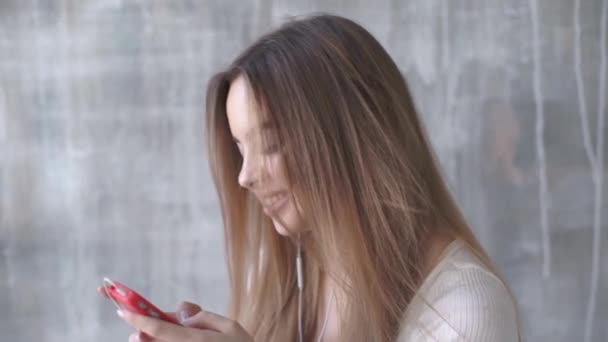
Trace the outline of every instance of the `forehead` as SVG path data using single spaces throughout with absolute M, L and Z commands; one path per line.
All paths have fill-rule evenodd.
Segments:
M 252 100 L 253 98 L 249 86 L 244 77 L 240 76 L 231 83 L 227 98 L 226 107 L 229 124 L 233 135 L 240 135 L 237 133 L 245 133 L 253 127 L 257 120 L 257 111 Z
M 231 84 L 228 94 L 226 104 L 226 108 L 229 126 L 233 137 L 239 140 L 247 139 L 255 130 L 258 126 L 259 110 L 250 87 L 244 77 L 238 76 Z M 270 123 L 263 123 L 261 126 L 262 129 L 271 127 Z

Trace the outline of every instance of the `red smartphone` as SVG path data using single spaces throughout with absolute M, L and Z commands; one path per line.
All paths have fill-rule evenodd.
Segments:
M 118 282 L 105 278 L 103 287 L 110 298 L 118 306 L 122 309 L 139 314 L 163 320 L 175 324 L 180 325 L 180 323 L 173 317 L 167 314 L 163 311 L 159 309 L 149 301 L 133 290 Z

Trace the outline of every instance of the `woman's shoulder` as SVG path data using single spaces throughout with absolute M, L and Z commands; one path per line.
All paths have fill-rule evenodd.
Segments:
M 406 312 L 399 341 L 419 340 L 448 341 L 518 341 L 517 315 L 513 299 L 503 282 L 485 266 L 463 242 L 457 240 L 449 245 L 443 257 L 424 282 Z

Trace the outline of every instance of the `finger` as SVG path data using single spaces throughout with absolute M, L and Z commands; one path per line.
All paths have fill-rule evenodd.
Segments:
M 153 338 L 142 332 L 137 332 L 132 334 L 131 334 L 128 341 L 131 342 L 160 342 L 162 341 L 154 338 Z
M 143 332 L 139 331 L 137 334 L 139 339 L 138 342 L 158 342 L 161 341 L 150 336 Z
M 140 342 L 166 342 L 153 337 L 152 337 L 144 332 L 143 331 L 139 331 L 139 332 L 134 333 L 129 336 L 129 342 L 131 342 L 131 338 L 133 341 Z
M 97 288 L 97 292 L 103 296 L 107 298 L 109 298 L 109 296 L 104 287 L 101 286 Z
M 128 341 L 131 342 L 142 342 L 140 338 L 139 333 L 134 333 L 130 335 Z
M 221 315 L 206 311 L 202 310 L 194 316 L 189 318 L 182 322 L 184 326 L 196 328 L 201 329 L 208 329 L 223 333 L 234 331 L 239 329 L 240 327 L 236 322 Z
M 184 321 L 186 319 L 195 315 L 202 310 L 200 306 L 196 304 L 184 301 L 184 302 L 179 303 L 175 312 L 164 312 L 168 315 L 180 322 Z
M 188 340 L 191 336 L 191 329 L 185 328 L 181 326 L 158 319 L 137 314 L 124 310 L 118 310 L 117 312 L 119 316 L 136 329 L 141 331 L 153 338 L 168 341 L 177 341 Z
M 190 317 L 194 316 L 203 310 L 201 308 L 199 305 L 193 303 L 182 301 L 184 302 L 179 303 L 176 312 L 176 318 L 181 322 L 185 320 Z

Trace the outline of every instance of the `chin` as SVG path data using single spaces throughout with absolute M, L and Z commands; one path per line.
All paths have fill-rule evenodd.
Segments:
M 300 231 L 299 226 L 299 219 L 297 214 L 294 208 L 290 205 L 280 217 L 280 221 L 275 218 L 272 218 L 273 225 L 278 234 L 285 236 L 291 236 L 298 233 Z
M 292 232 L 287 229 L 282 224 L 277 221 L 273 219 L 273 224 L 275 229 L 277 233 L 284 236 L 288 236 L 292 235 Z

